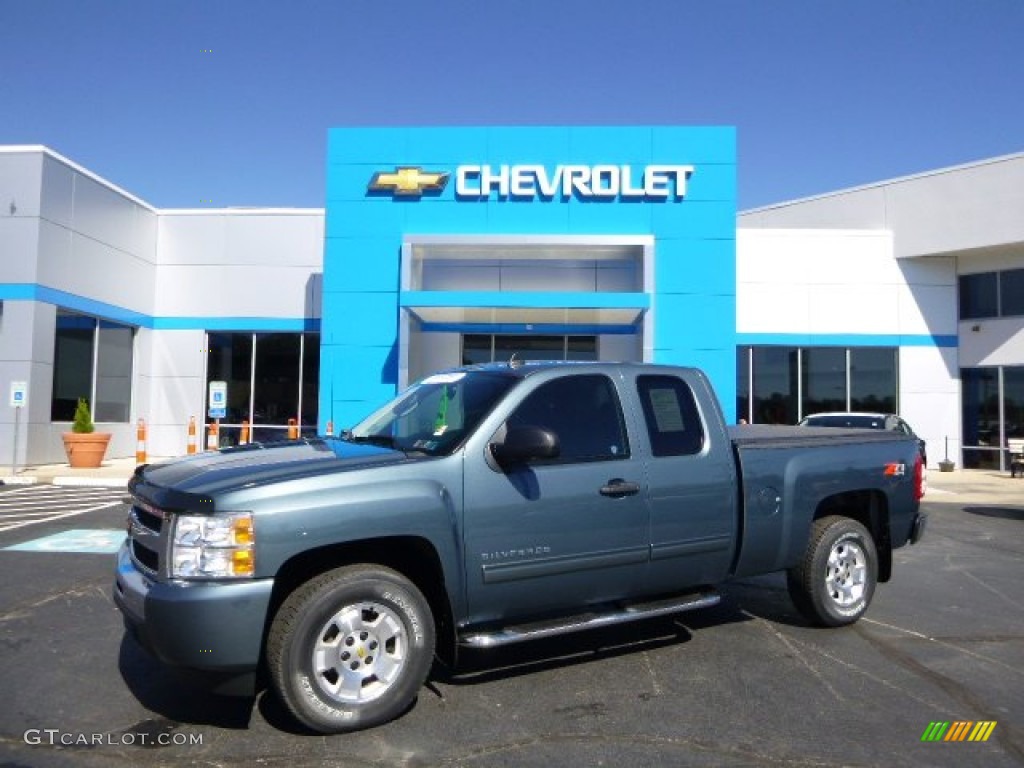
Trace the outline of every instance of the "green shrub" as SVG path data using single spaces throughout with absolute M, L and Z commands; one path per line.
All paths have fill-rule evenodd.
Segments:
M 72 426 L 72 432 L 81 434 L 92 433 L 95 428 L 92 419 L 87 400 L 84 398 L 79 398 L 77 404 L 74 419 Z

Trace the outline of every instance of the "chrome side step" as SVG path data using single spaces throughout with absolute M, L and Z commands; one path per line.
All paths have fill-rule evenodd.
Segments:
M 571 633 L 713 606 L 720 602 L 721 597 L 717 592 L 709 590 L 646 603 L 627 604 L 607 612 L 583 614 L 523 625 L 506 627 L 488 632 L 475 632 L 461 636 L 459 640 L 460 645 L 475 648 L 492 648 Z

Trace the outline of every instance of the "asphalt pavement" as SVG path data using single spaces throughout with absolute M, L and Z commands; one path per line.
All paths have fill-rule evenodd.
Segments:
M 931 519 L 923 542 L 896 551 L 894 580 L 879 587 L 867 616 L 852 627 L 830 630 L 809 627 L 790 604 L 781 575 L 767 576 L 726 585 L 722 604 L 701 612 L 468 656 L 457 677 L 438 669 L 410 711 L 394 722 L 370 731 L 328 737 L 306 734 L 292 724 L 269 694 L 253 700 L 216 698 L 150 659 L 126 636 L 110 598 L 114 556 L 103 549 L 119 542 L 127 508 L 118 502 L 63 518 L 45 519 L 0 534 L 0 766 L 234 766 L 666 766 L 1024 766 L 1024 599 L 1019 596 L 1024 574 L 1024 481 L 992 472 L 931 473 L 925 507 Z M 996 723 L 987 741 L 921 741 L 934 722 Z M 0 501 L 10 500 L 20 486 L 3 486 Z

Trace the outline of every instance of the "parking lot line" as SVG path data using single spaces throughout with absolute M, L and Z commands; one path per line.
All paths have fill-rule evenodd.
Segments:
M 57 520 L 69 517 L 85 514 L 119 505 L 121 501 L 112 501 L 107 503 L 69 512 L 57 514 L 33 520 L 24 520 L 17 522 L 0 524 L 0 532 L 5 532 L 30 525 Z

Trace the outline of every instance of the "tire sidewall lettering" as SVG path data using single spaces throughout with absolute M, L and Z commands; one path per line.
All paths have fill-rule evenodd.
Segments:
M 387 601 L 399 609 L 408 623 L 411 630 L 414 642 L 417 647 L 422 647 L 424 638 L 420 620 L 410 600 L 403 593 L 394 593 L 389 590 L 384 590 L 382 594 L 383 600 Z
M 300 674 L 298 677 L 300 689 L 309 704 L 320 714 L 330 718 L 352 722 L 358 718 L 358 712 L 350 710 L 336 708 L 322 699 L 311 682 L 308 675 Z

